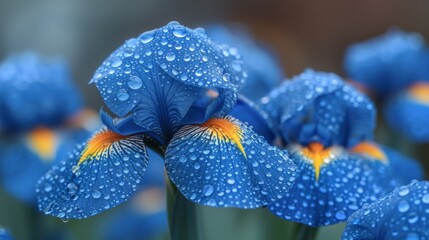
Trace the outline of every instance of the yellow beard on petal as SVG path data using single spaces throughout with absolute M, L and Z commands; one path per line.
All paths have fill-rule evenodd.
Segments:
M 411 96 L 415 100 L 424 104 L 429 104 L 429 83 L 425 83 L 421 82 L 415 84 L 408 89 L 408 92 Z
M 307 158 L 312 161 L 313 167 L 314 168 L 316 181 L 319 179 L 320 172 L 321 168 L 325 163 L 326 159 L 330 158 L 331 154 L 331 148 L 327 148 L 326 150 L 322 144 L 317 142 L 312 142 L 314 143 L 311 143 L 306 147 L 301 150 L 301 153 Z
M 41 127 L 36 129 L 29 133 L 27 137 L 29 146 L 42 160 L 47 161 L 51 161 L 54 159 L 56 152 L 57 138 L 54 131 L 44 127 Z
M 80 158 L 77 165 L 78 166 L 90 158 L 94 157 L 98 160 L 100 157 L 99 155 L 106 149 L 110 147 L 112 144 L 116 142 L 124 139 L 128 137 L 126 136 L 120 135 L 114 132 L 110 131 L 103 130 L 103 131 L 96 133 L 88 142 L 84 150 L 83 150 Z
M 241 141 L 243 137 L 243 133 L 240 127 L 224 118 L 213 118 L 202 124 L 200 125 L 203 127 L 207 127 L 211 134 L 221 141 L 230 141 L 236 145 L 245 158 L 247 158 L 247 156 L 244 149 L 242 144 Z
M 383 151 L 375 144 L 370 142 L 362 142 L 358 144 L 351 149 L 351 152 L 367 156 L 381 161 L 387 163 L 387 158 Z

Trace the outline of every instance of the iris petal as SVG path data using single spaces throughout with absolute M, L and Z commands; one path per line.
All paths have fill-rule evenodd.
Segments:
M 406 92 L 398 95 L 394 97 L 387 102 L 383 113 L 386 120 L 390 127 L 405 135 L 410 139 L 419 142 L 424 142 L 429 141 L 429 100 L 425 100 L 422 96 L 423 94 L 418 95 L 412 88 L 427 88 L 426 94 L 429 94 L 429 86 L 426 82 L 422 87 L 418 86 L 413 86 Z
M 242 123 L 233 117 L 228 116 L 220 119 L 211 119 L 202 125 L 184 126 L 174 137 L 167 149 L 165 161 L 170 178 L 185 197 L 195 202 L 206 205 L 224 207 L 254 208 L 266 205 L 282 197 L 292 185 L 297 174 L 296 167 L 286 153 L 266 143 L 264 138 L 255 134 L 247 124 Z
M 347 217 L 349 216 L 364 204 L 372 202 L 386 191 L 386 182 L 382 173 L 387 171 L 388 166 L 380 161 L 372 161 L 354 154 L 350 154 L 341 148 L 334 147 L 323 150 L 320 154 L 316 153 L 317 149 L 309 149 L 301 147 L 297 145 L 293 145 L 289 147 L 291 157 L 300 168 L 300 175 L 297 179 L 294 185 L 285 195 L 285 197 L 277 201 L 269 206 L 270 211 L 276 215 L 282 218 L 312 226 L 324 226 L 346 221 Z M 320 173 L 318 178 L 315 177 L 319 168 Z
M 232 108 L 236 98 L 236 93 L 244 80 L 241 60 L 238 54 L 231 54 L 228 47 L 215 45 L 201 30 L 192 30 L 173 22 L 164 27 L 143 34 L 137 38 L 129 40 L 109 57 L 97 71 L 91 81 L 96 84 L 106 104 L 113 113 L 120 117 L 125 117 L 132 113 L 135 124 L 143 128 L 142 132 L 153 131 L 151 135 L 155 135 L 166 144 L 181 125 L 197 123 L 201 123 L 213 116 L 223 116 Z
M 429 221 L 427 221 L 429 214 L 428 208 L 429 204 L 429 182 L 421 182 L 413 181 L 410 185 L 399 187 L 384 197 L 379 199 L 373 203 L 365 206 L 350 217 L 346 228 L 342 237 L 343 240 L 362 239 L 372 240 L 381 239 L 390 239 L 394 240 L 405 239 L 429 239 Z
M 119 204 L 129 199 L 137 189 L 145 172 L 148 162 L 148 158 L 145 146 L 145 137 L 141 135 L 122 136 L 110 131 L 103 129 L 98 132 L 85 144 L 76 150 L 69 159 L 54 166 L 39 180 L 37 187 L 39 209 L 47 214 L 62 218 L 85 218 L 96 214 Z

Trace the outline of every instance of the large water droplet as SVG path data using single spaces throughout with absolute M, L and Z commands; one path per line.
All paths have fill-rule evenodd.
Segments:
M 173 31 L 173 35 L 179 38 L 182 38 L 186 36 L 187 34 L 187 33 L 185 28 L 181 26 L 175 26 Z
M 122 89 L 120 89 L 117 94 L 117 98 L 121 101 L 126 101 L 129 97 L 129 95 L 126 90 Z
M 399 212 L 403 212 L 401 213 L 408 211 L 410 207 L 409 203 L 405 200 L 401 200 L 398 205 L 398 208 Z
M 101 196 L 101 192 L 97 190 L 94 190 L 92 193 L 92 197 L 96 199 L 100 198 Z
M 122 65 L 122 60 L 120 59 L 116 59 L 112 62 L 111 66 L 114 67 L 118 67 Z
M 422 198 L 422 202 L 426 204 L 428 204 L 429 202 L 429 193 L 425 194 Z
M 175 60 L 176 57 L 174 53 L 172 52 L 168 52 L 166 55 L 166 59 L 169 61 L 171 61 Z
M 212 185 L 205 185 L 203 188 L 203 193 L 205 196 L 209 196 L 213 193 L 214 189 Z
M 142 80 L 137 76 L 133 76 L 129 78 L 128 85 L 130 88 L 135 90 L 141 88 L 142 86 Z
M 153 32 L 147 32 L 143 33 L 140 37 L 140 41 L 145 44 L 146 44 L 152 41 L 154 37 L 153 34 Z

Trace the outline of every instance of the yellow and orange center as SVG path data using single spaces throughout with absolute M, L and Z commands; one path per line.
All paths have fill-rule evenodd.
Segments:
M 44 127 L 39 127 L 28 134 L 27 139 L 28 139 L 28 143 L 30 147 L 36 154 L 40 156 L 42 160 L 47 161 L 52 161 L 55 156 L 56 150 L 57 139 L 54 131 Z
M 316 142 L 312 142 L 314 143 L 310 143 L 307 147 L 302 149 L 302 154 L 309 159 L 312 160 L 313 167 L 315 172 L 315 177 L 317 181 L 319 178 L 321 167 L 323 166 L 325 159 L 329 158 L 331 154 L 331 149 L 329 148 L 324 148 L 323 144 Z
M 415 100 L 425 104 L 429 104 L 429 83 L 420 82 L 411 86 L 408 90 L 408 91 L 412 98 L 416 99 Z
M 224 118 L 213 118 L 202 124 L 200 125 L 203 127 L 207 127 L 212 135 L 213 135 L 218 139 L 221 141 L 229 141 L 235 144 L 238 148 L 245 158 L 247 158 L 247 156 L 244 149 L 242 144 L 241 141 L 243 137 L 243 133 L 240 127 Z
M 370 142 L 362 142 L 358 144 L 351 149 L 351 152 L 363 155 L 379 160 L 383 162 L 387 162 L 387 158 L 383 151 L 375 144 Z
M 114 132 L 110 131 L 101 131 L 93 136 L 88 142 L 85 148 L 82 153 L 77 165 L 79 166 L 81 164 L 90 158 L 94 156 L 98 159 L 99 159 L 100 152 L 101 153 L 108 148 L 114 143 L 124 139 L 128 137 L 126 136 L 120 135 Z

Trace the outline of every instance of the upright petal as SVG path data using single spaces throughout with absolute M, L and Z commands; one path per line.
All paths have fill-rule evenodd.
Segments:
M 387 102 L 383 113 L 387 122 L 391 128 L 399 132 L 410 139 L 417 142 L 429 142 L 429 136 L 429 82 L 419 82 L 411 86 L 408 90 L 393 97 Z
M 347 226 L 342 237 L 343 240 L 354 240 L 359 239 L 374 240 L 387 239 L 391 240 L 408 239 L 429 239 L 429 221 L 427 221 L 429 214 L 428 208 L 429 204 L 429 182 L 424 181 L 422 182 L 413 181 L 410 185 L 400 187 L 369 205 L 366 205 L 351 216 L 348 220 Z
M 416 33 L 407 33 L 397 29 L 393 29 L 378 37 L 359 43 L 353 45 L 347 49 L 344 62 L 344 67 L 349 77 L 355 81 L 361 83 L 379 96 L 383 96 L 388 95 L 402 89 L 407 86 L 413 81 L 418 80 L 421 69 L 424 67 L 423 61 L 427 60 L 424 55 L 425 42 L 421 35 Z
M 214 118 L 201 125 L 186 125 L 177 132 L 167 149 L 165 160 L 168 173 L 170 178 L 184 196 L 190 200 L 205 205 L 223 207 L 256 208 L 266 205 L 282 197 L 292 185 L 297 175 L 296 167 L 286 153 L 268 144 L 263 137 L 256 135 L 249 126 L 232 117 L 228 116 L 224 118 Z
M 305 72 L 295 77 L 271 92 L 268 96 L 261 99 L 261 105 L 271 117 L 277 126 L 285 144 L 296 143 L 307 144 L 314 141 L 321 142 L 324 146 L 337 145 L 348 147 L 353 145 L 363 140 L 371 138 L 375 123 L 375 109 L 372 102 L 365 96 L 344 82 L 336 75 L 331 73 L 317 72 L 310 70 L 306 70 Z
M 107 130 L 103 129 L 94 134 L 88 142 L 81 146 L 71 155 L 69 159 L 54 166 L 38 181 L 37 188 L 39 209 L 47 214 L 66 219 L 71 218 L 85 218 L 91 216 L 115 206 L 129 199 L 137 189 L 139 185 L 147 167 L 148 158 L 145 146 L 145 136 L 139 135 L 123 136 Z
M 319 143 L 312 143 L 310 146 L 305 148 L 298 145 L 293 145 L 289 147 L 291 157 L 299 167 L 301 174 L 297 179 L 293 187 L 287 192 L 283 198 L 270 205 L 269 208 L 272 213 L 284 219 L 301 223 L 312 226 L 324 226 L 346 221 L 347 217 L 363 205 L 373 201 L 389 190 L 385 188 L 386 183 L 382 174 L 383 172 L 387 171 L 387 165 L 380 161 L 367 159 L 354 154 L 350 154 L 342 148 L 337 147 L 325 148 Z
M 223 116 L 232 108 L 236 98 L 236 93 L 244 81 L 241 57 L 235 52 L 231 52 L 227 46 L 219 46 L 209 40 L 202 29 L 191 30 L 173 21 L 165 27 L 144 33 L 137 38 L 131 39 L 109 56 L 96 72 L 92 80 L 97 86 L 105 102 L 111 111 L 121 118 L 131 114 L 135 123 L 143 128 L 142 132 L 152 131 L 157 137 L 167 144 L 174 133 L 184 124 L 202 123 L 212 116 Z

